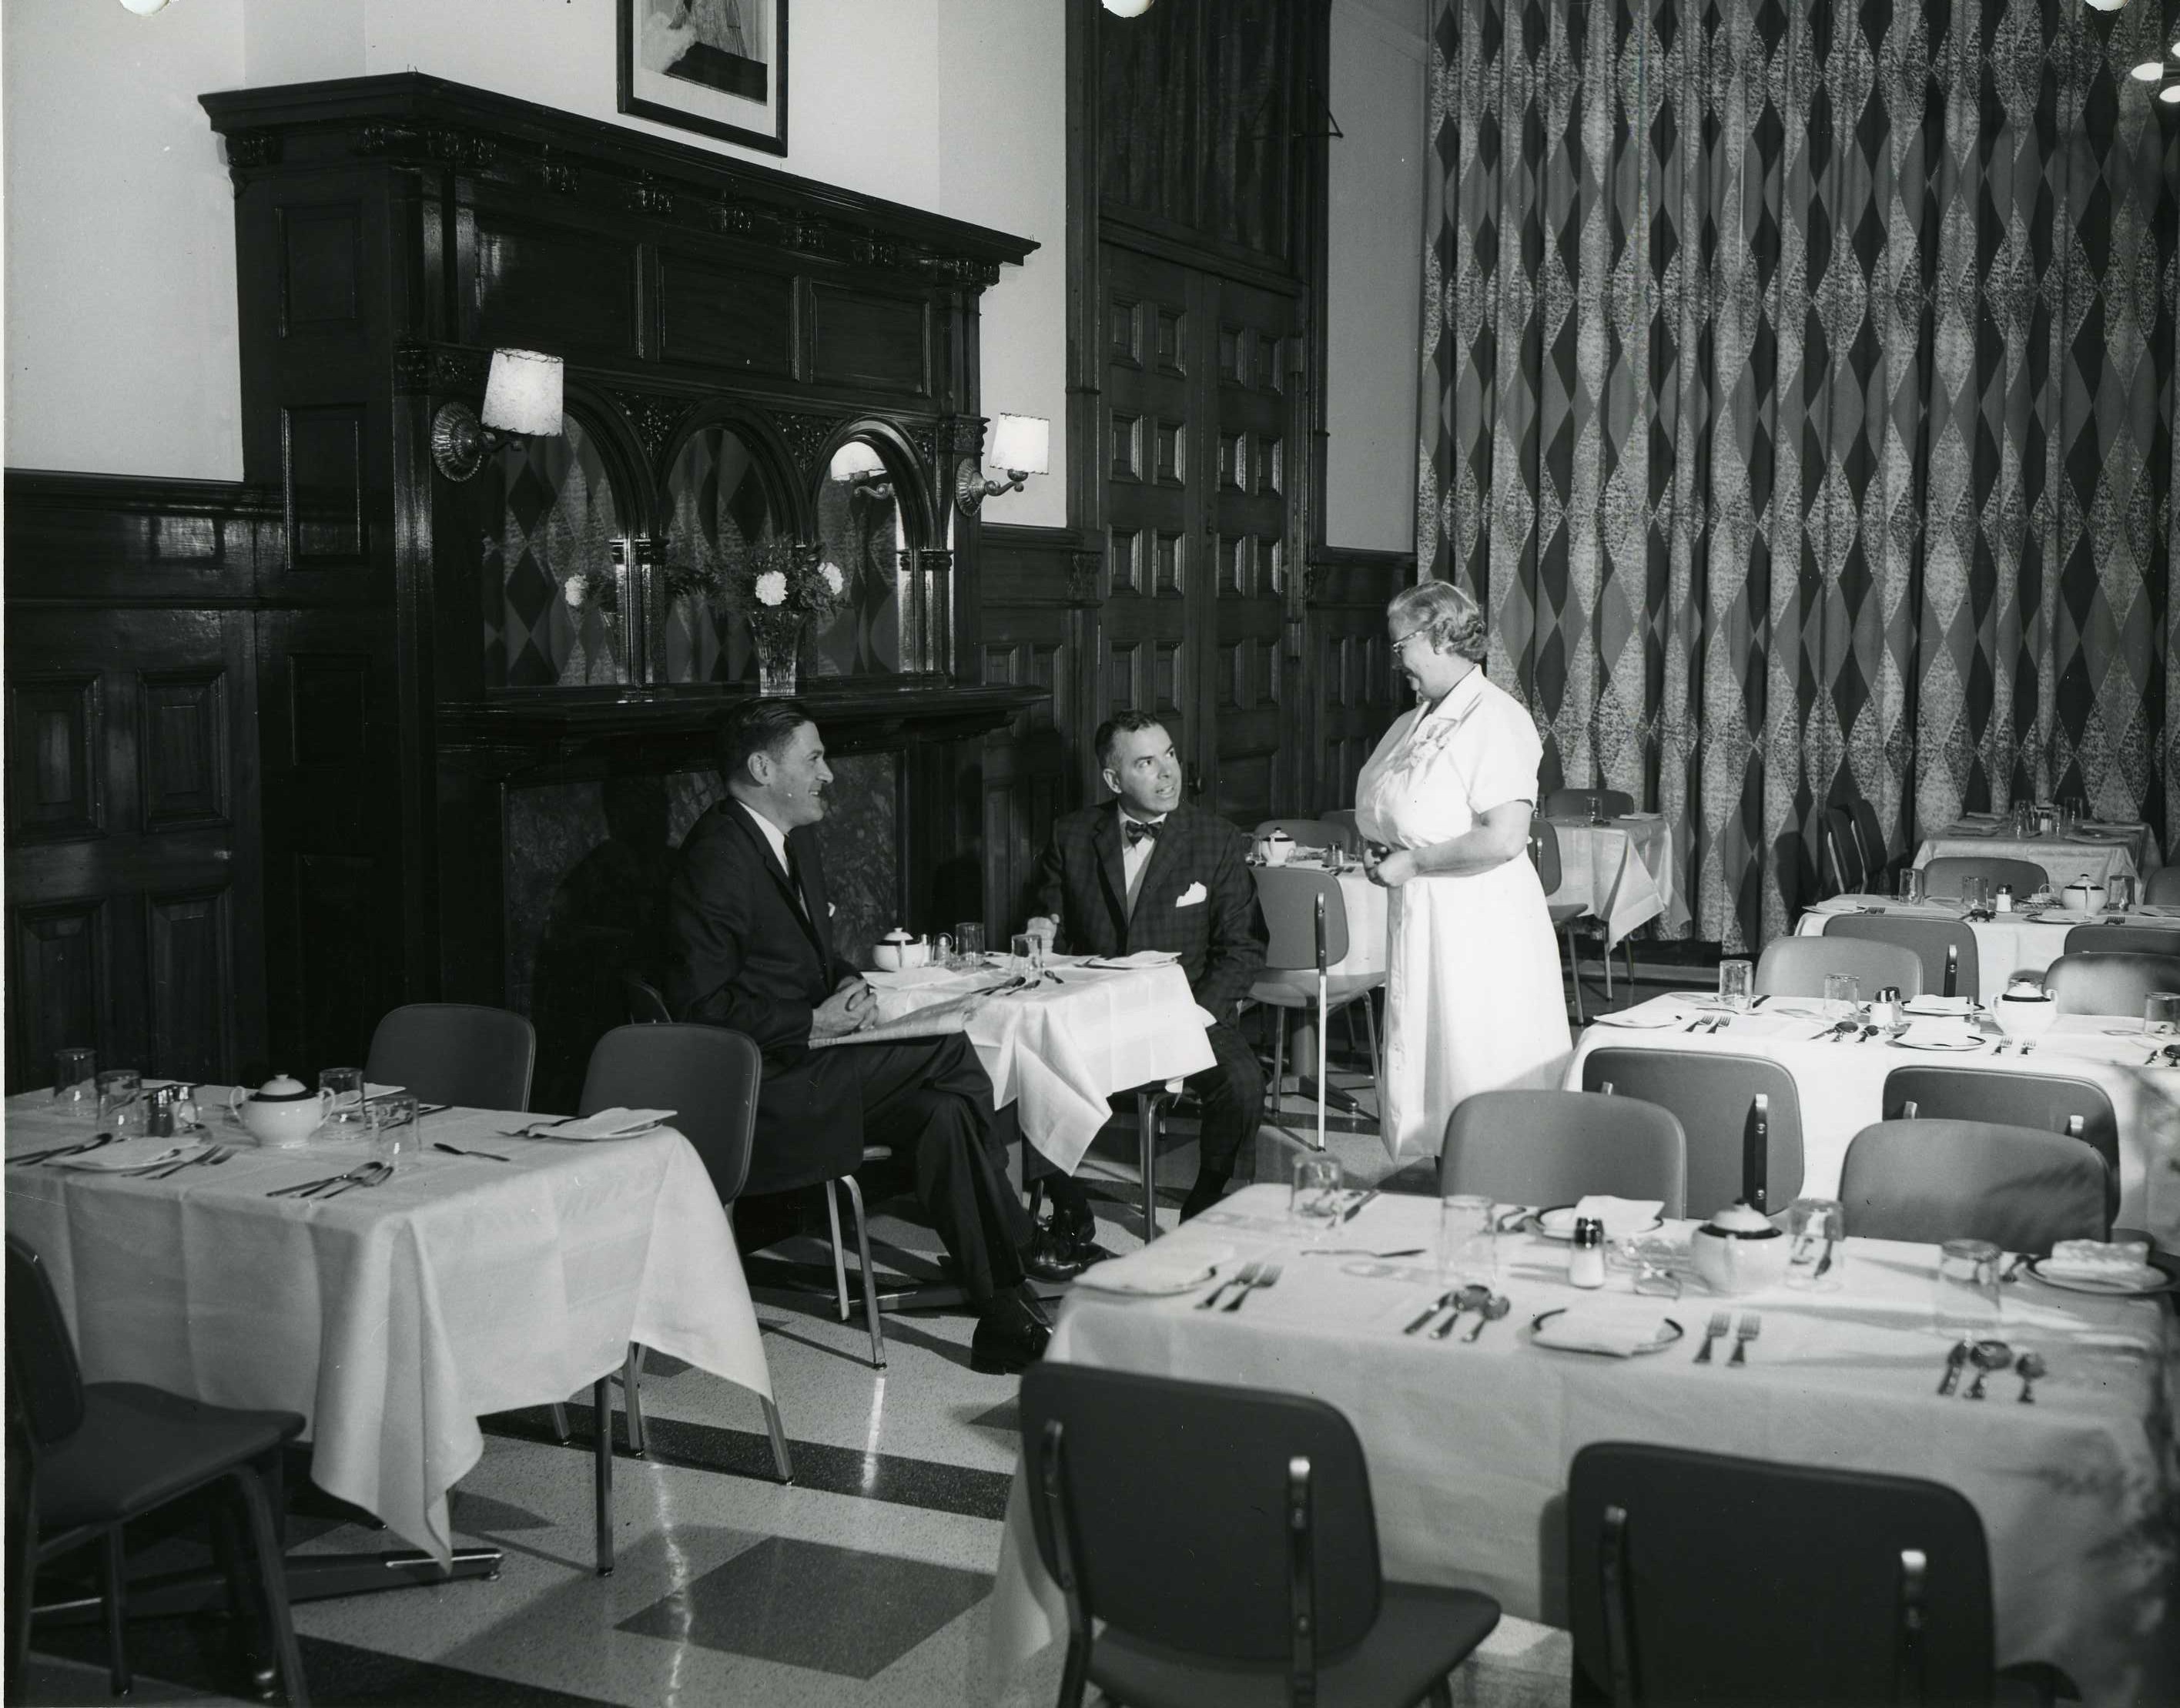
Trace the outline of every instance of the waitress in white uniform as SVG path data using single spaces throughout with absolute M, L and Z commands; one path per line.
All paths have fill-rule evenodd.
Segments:
M 1360 774 L 1356 801 L 1361 835 L 1390 850 L 1371 865 L 1371 876 L 1389 889 L 1388 1031 L 1381 1097 L 1381 1136 L 1394 1159 L 1438 1153 L 1453 1107 L 1475 1091 L 1559 1085 L 1572 1048 L 1555 941 L 1539 876 L 1525 857 L 1543 748 L 1528 711 L 1483 675 L 1486 631 L 1475 601 L 1451 583 L 1430 580 L 1396 594 L 1387 608 L 1394 661 L 1423 702 L 1394 724 Z

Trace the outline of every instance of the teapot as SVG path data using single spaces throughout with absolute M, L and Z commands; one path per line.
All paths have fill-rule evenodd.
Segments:
M 2106 902 L 2106 892 L 2103 885 L 2084 879 L 2067 885 L 2064 891 L 2064 904 L 2070 910 L 2093 912 L 2101 911 Z
M 1792 1242 L 1759 1212 L 1745 1203 L 1739 1201 L 1717 1212 L 1691 1237 L 1691 1253 L 1698 1273 L 1714 1292 L 1731 1296 L 1757 1292 L 1781 1282 L 1789 1265 Z
M 2051 1029 L 2057 1016 L 2057 1004 L 2052 994 L 2031 978 L 2014 978 L 1991 1006 L 1990 1012 L 1997 1025 L 2011 1038 L 2036 1037 Z
M 1266 865 L 1274 867 L 1284 866 L 1294 853 L 1296 845 L 1292 838 L 1281 829 L 1275 829 L 1257 842 L 1257 852 Z
M 291 1077 L 282 1072 L 252 1092 L 237 1086 L 230 1094 L 229 1112 L 261 1146 L 274 1148 L 296 1147 L 306 1143 L 329 1116 L 333 1095 L 329 1090 L 311 1091 Z
M 928 961 L 930 950 L 928 944 L 913 937 L 903 928 L 896 927 L 873 946 L 873 962 L 879 970 L 896 971 L 923 966 Z

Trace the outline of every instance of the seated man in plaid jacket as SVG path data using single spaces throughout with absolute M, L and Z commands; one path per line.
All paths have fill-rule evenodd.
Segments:
M 1263 964 L 1268 934 L 1246 859 L 1247 839 L 1227 820 L 1182 802 L 1182 768 L 1170 733 L 1154 715 L 1131 709 L 1102 724 L 1094 739 L 1104 780 L 1119 799 L 1060 818 L 1042 857 L 1035 885 L 1036 908 L 1055 924 L 1055 948 L 1063 952 L 1113 956 L 1150 949 L 1175 952 L 1206 1021 L 1216 1064 L 1186 1082 L 1202 1105 L 1199 1175 L 1181 1209 L 1184 1220 L 1216 1202 L 1230 1177 L 1240 1148 L 1255 1134 L 1265 1099 L 1263 1068 L 1235 1025 L 1235 1015 Z M 1086 1245 L 1095 1232 L 1087 1195 L 1072 1180 L 1054 1180 L 1054 1229 L 1063 1237 Z

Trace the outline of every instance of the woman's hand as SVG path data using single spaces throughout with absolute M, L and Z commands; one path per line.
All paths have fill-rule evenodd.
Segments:
M 1421 868 L 1412 851 L 1404 849 L 1392 851 L 1376 862 L 1370 868 L 1369 874 L 1373 880 L 1388 888 L 1398 888 L 1418 874 Z

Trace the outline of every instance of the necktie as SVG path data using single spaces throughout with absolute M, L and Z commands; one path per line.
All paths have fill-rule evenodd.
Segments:
M 1131 818 L 1126 821 L 1125 829 L 1128 844 L 1131 848 L 1145 839 L 1157 839 L 1160 828 L 1159 824 L 1139 821 Z
M 812 919 L 812 915 L 801 869 L 791 841 L 784 843 L 786 870 L 790 884 L 806 919 Z

